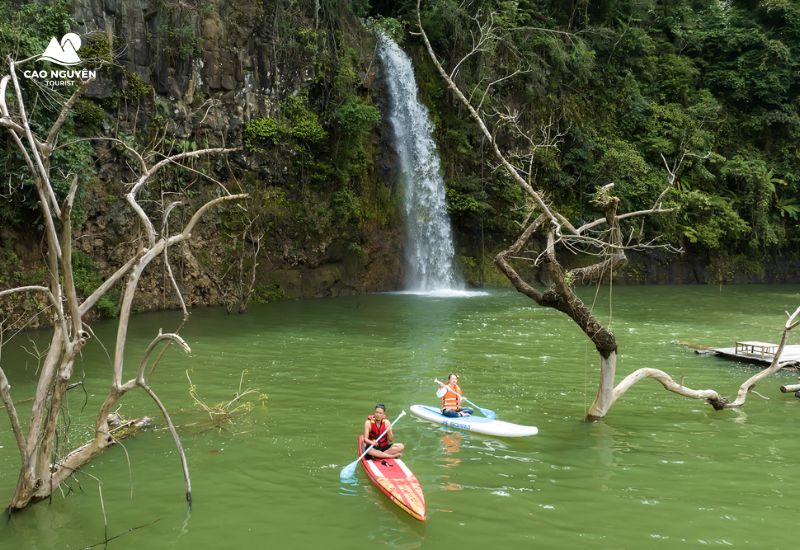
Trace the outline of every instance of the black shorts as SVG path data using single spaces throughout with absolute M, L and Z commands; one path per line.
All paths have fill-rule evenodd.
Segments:
M 384 452 L 390 448 L 391 448 L 393 444 L 391 443 L 388 444 L 379 446 L 377 445 L 376 445 L 372 448 L 375 449 L 379 451 Z

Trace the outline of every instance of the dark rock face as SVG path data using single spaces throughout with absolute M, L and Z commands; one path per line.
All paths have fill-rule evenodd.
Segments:
M 304 84 L 303 79 L 281 78 L 280 68 L 275 65 L 277 57 L 269 57 L 270 43 L 266 10 L 269 2 L 227 2 L 221 1 L 176 3 L 170 7 L 167 3 L 129 0 L 74 0 L 73 14 L 82 35 L 104 34 L 110 39 L 115 62 L 127 73 L 136 75 L 157 94 L 156 101 L 169 112 L 168 134 L 176 137 L 205 136 L 210 147 L 221 145 L 225 137 L 230 145 L 240 138 L 243 123 L 258 114 L 270 114 L 275 108 L 275 97 L 291 94 Z M 98 99 L 108 99 L 119 85 L 104 70 L 86 95 Z M 195 112 L 212 101 L 215 108 Z
M 615 276 L 616 282 L 632 284 L 642 283 L 651 284 L 731 284 L 754 283 L 800 283 L 800 255 L 777 256 L 773 255 L 755 260 L 742 255 L 727 255 L 722 252 L 716 255 L 711 255 L 705 251 L 688 250 L 682 255 L 654 252 L 629 254 L 629 263 L 621 273 Z

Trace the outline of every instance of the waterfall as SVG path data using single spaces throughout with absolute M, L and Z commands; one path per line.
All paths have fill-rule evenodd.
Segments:
M 426 108 L 419 100 L 411 60 L 395 42 L 383 34 L 379 34 L 379 56 L 383 65 L 390 98 L 390 121 L 394 134 L 394 143 L 399 160 L 407 225 L 406 260 L 407 265 L 406 286 L 409 291 L 431 291 L 462 288 L 462 284 L 453 267 L 454 250 L 449 219 L 447 215 L 444 184 L 438 152 L 432 137 L 433 126 Z

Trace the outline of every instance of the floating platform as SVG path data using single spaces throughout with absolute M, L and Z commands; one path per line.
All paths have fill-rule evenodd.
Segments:
M 768 365 L 772 363 L 775 353 L 779 346 L 773 343 L 754 341 L 736 342 L 735 348 L 710 348 L 710 351 L 719 356 L 727 358 L 741 361 L 766 364 Z M 785 345 L 779 361 L 785 366 L 791 366 L 800 367 L 800 345 Z

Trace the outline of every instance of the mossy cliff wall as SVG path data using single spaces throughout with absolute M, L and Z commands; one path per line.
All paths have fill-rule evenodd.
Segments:
M 243 148 L 240 152 L 196 161 L 190 168 L 205 170 L 234 192 L 247 191 L 251 198 L 239 207 L 222 208 L 208 214 L 190 244 L 169 253 L 189 305 L 238 304 L 251 285 L 254 301 L 360 293 L 399 288 L 402 275 L 402 224 L 389 130 L 381 117 L 382 86 L 375 60 L 373 38 L 349 2 L 205 1 L 76 0 L 62 3 L 70 30 L 83 36 L 82 59 L 88 64 L 107 61 L 65 130 L 65 137 L 99 136 L 118 137 L 141 149 L 168 152 L 223 146 Z M 135 179 L 123 154 L 109 142 L 97 142 L 85 151 L 76 243 L 85 265 L 87 293 L 100 277 L 112 273 L 133 249 L 140 237 L 137 219 L 122 199 L 127 183 Z M 43 279 L 42 242 L 36 228 L 38 212 L 32 208 L 5 213 L 0 232 L 0 282 L 3 287 Z M 145 193 L 144 202 L 153 213 L 179 196 L 196 206 L 219 192 L 218 184 L 178 168 L 169 170 Z M 164 265 L 154 264 L 142 284 L 137 306 L 141 310 L 177 306 L 166 282 Z M 188 217 L 191 208 L 170 217 L 173 229 Z M 16 306 L 33 311 L 35 302 Z M 24 9 L 24 3 L 10 3 L 11 9 Z M 249 284 L 255 262 L 255 285 Z

